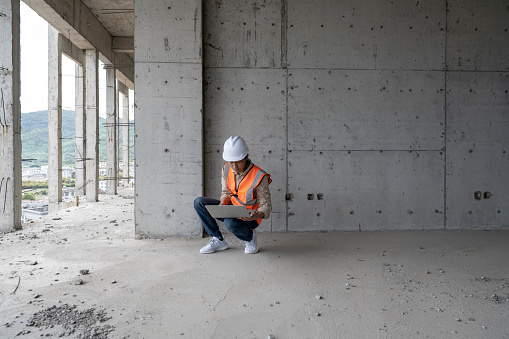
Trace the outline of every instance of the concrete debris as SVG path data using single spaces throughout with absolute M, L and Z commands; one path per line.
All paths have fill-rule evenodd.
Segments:
M 31 333 L 31 331 L 29 330 L 23 330 L 16 334 L 16 336 L 25 335 Z
M 111 317 L 107 317 L 104 310 L 97 311 L 93 308 L 88 309 L 80 312 L 75 305 L 65 304 L 61 306 L 53 306 L 36 313 L 27 321 L 26 326 L 32 326 L 42 329 L 52 328 L 56 325 L 61 325 L 64 331 L 58 336 L 71 336 L 82 339 L 103 339 L 107 338 L 109 333 L 115 330 L 114 326 L 108 325 L 100 326 L 96 325 L 97 322 L 102 323 L 111 319 Z M 29 333 L 29 331 L 23 331 L 17 334 L 22 335 Z

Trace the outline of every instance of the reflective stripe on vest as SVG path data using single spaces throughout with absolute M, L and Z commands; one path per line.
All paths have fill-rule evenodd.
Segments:
M 234 172 L 228 162 L 224 164 L 223 170 L 227 184 L 227 186 L 231 194 L 231 200 L 234 205 L 243 205 L 250 209 L 256 210 L 259 205 L 259 200 L 254 197 L 254 189 L 258 186 L 265 175 L 267 175 L 269 183 L 271 182 L 270 175 L 268 174 L 257 166 L 253 164 L 249 171 L 238 185 L 237 189 L 236 177 Z M 241 197 L 239 197 L 239 189 L 241 189 Z M 245 196 L 245 202 L 240 199 Z M 260 223 L 262 219 L 257 219 L 258 223 Z M 246 185 L 250 185 L 247 188 Z

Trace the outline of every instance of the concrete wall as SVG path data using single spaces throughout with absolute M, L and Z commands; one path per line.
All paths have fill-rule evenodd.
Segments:
M 201 225 L 192 207 L 192 202 L 197 195 L 201 195 L 203 190 L 202 107 L 202 48 L 201 1 L 137 1 L 135 5 L 135 112 L 136 119 L 135 130 L 135 215 L 136 233 L 138 237 L 184 236 L 201 237 Z
M 200 236 L 198 222 L 191 203 L 196 196 L 219 197 L 222 144 L 231 135 L 242 135 L 248 143 L 252 160 L 272 175 L 273 216 L 259 227 L 262 231 L 497 229 L 509 226 L 509 163 L 506 153 L 509 139 L 509 6 L 502 1 L 431 0 L 426 2 L 355 0 L 307 0 L 203 1 L 203 12 L 199 1 L 135 1 L 136 26 L 135 30 L 136 72 L 135 110 L 138 117 L 135 130 L 136 178 L 136 226 L 138 236 Z M 202 55 L 201 22 L 203 26 L 203 62 Z
M 444 1 L 411 2 L 400 0 L 387 2 L 348 0 L 240 1 L 204 1 L 205 89 L 204 97 L 205 177 L 205 194 L 215 198 L 220 194 L 221 145 L 229 135 L 242 135 L 249 144 L 251 158 L 274 177 L 271 186 L 274 208 L 272 219 L 262 222 L 261 229 L 276 231 L 469 229 L 498 229 L 509 225 L 509 161 L 506 153 L 509 142 L 509 6 L 502 1 Z M 474 198 L 475 191 L 483 192 L 480 201 Z

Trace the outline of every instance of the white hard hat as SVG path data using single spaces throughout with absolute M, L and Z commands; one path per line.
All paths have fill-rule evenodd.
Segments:
M 247 146 L 244 140 L 238 136 L 228 138 L 224 144 L 223 159 L 226 161 L 239 161 L 245 158 L 249 151 Z

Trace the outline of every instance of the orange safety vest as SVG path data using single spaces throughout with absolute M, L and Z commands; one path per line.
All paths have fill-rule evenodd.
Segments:
M 254 195 L 254 190 L 261 182 L 264 176 L 267 176 L 269 184 L 271 183 L 270 175 L 254 164 L 249 171 L 237 186 L 235 173 L 228 162 L 224 164 L 223 169 L 227 183 L 227 187 L 231 194 L 231 201 L 233 205 L 243 205 L 250 210 L 257 210 L 259 205 L 259 199 Z M 257 219 L 258 226 L 261 223 L 262 219 Z

